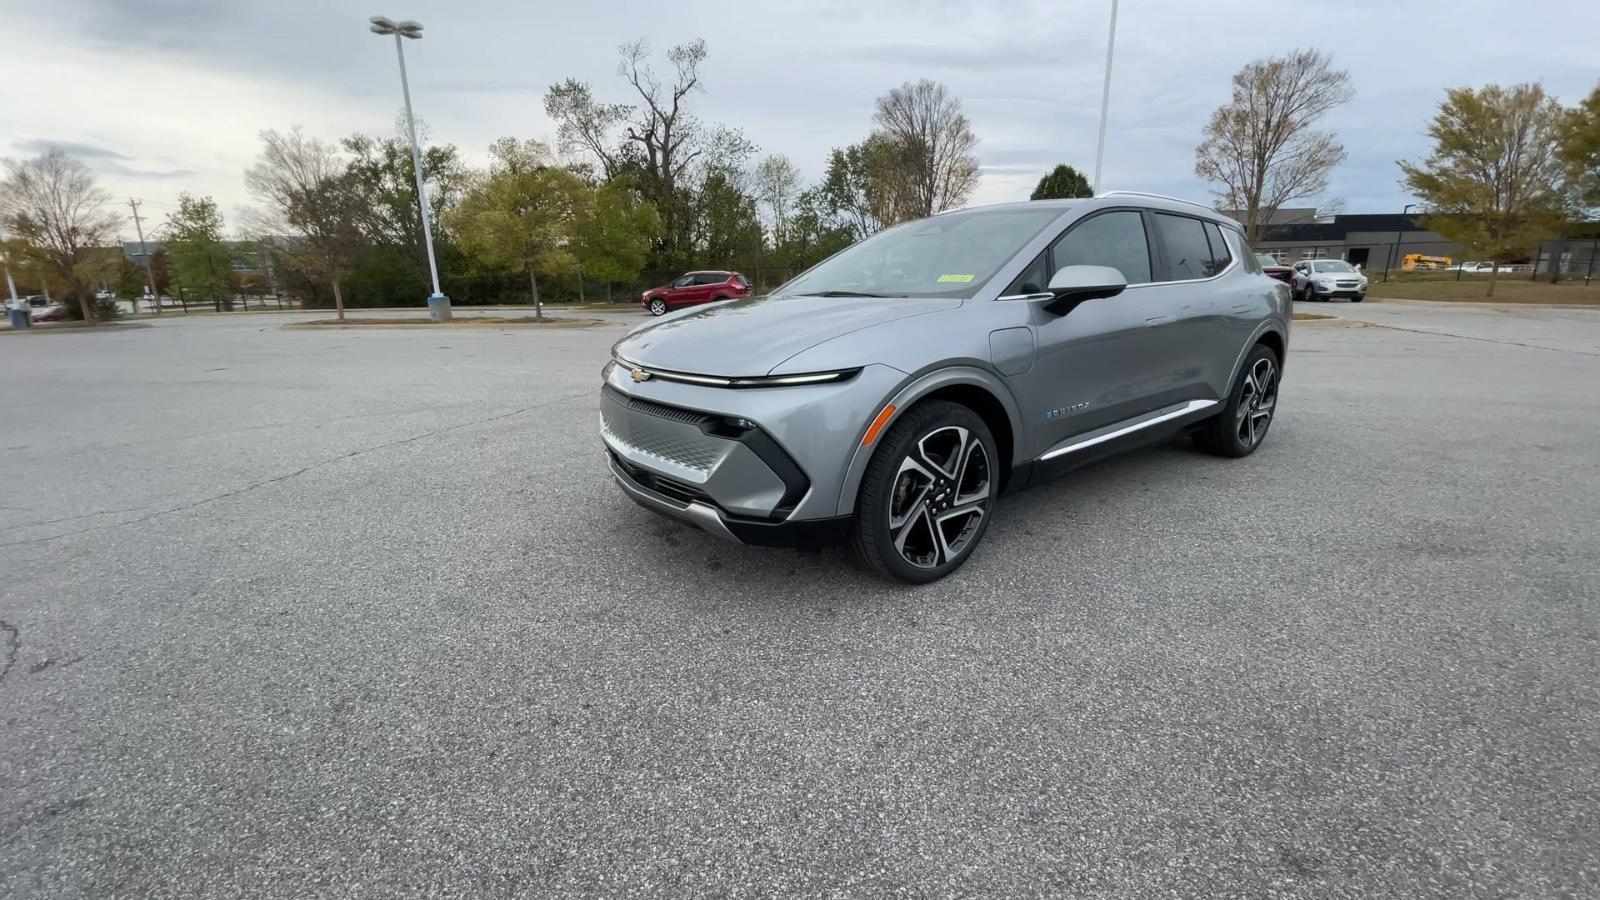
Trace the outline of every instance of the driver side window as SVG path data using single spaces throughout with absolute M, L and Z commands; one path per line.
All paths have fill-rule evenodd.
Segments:
M 1043 293 L 1047 291 L 1049 281 L 1054 272 L 1066 266 L 1077 265 L 1107 266 L 1118 270 L 1130 286 L 1152 281 L 1149 248 L 1141 213 L 1134 210 L 1117 210 L 1091 216 L 1074 224 L 1024 270 L 1002 294 L 1008 296 Z
M 673 287 L 683 287 L 692 285 L 696 282 L 696 277 L 693 273 L 682 276 L 673 282 Z

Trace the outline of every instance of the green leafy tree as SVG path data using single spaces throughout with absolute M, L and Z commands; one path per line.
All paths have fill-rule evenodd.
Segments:
M 707 175 L 695 197 L 695 248 L 699 266 L 729 268 L 743 265 L 760 257 L 764 248 L 764 239 L 754 197 L 748 192 L 741 176 L 736 170 L 714 169 Z
M 128 259 L 124 258 L 118 267 L 113 285 L 113 289 L 120 298 L 130 300 L 136 304 L 145 292 L 148 279 L 144 268 Z
M 177 210 L 168 215 L 163 236 L 173 272 L 184 288 L 228 309 L 232 308 L 231 272 L 232 254 L 223 240 L 223 217 L 211 197 L 194 197 L 187 193 L 179 193 Z
M 1563 111 L 1536 83 L 1503 88 L 1498 85 L 1451 89 L 1427 131 L 1436 145 L 1423 163 L 1400 162 L 1404 186 L 1423 201 L 1430 211 L 1423 225 L 1494 261 L 1505 262 L 1524 257 L 1558 229 L 1567 211 L 1562 182 L 1562 163 L 1556 152 Z M 1487 294 L 1493 297 L 1496 274 L 1492 270 Z
M 561 151 L 580 154 L 597 162 L 606 180 L 627 174 L 662 219 L 649 267 L 658 273 L 710 264 L 699 257 L 707 228 L 697 218 L 709 180 L 717 173 L 741 168 L 756 149 L 738 130 L 704 123 L 693 114 L 693 96 L 703 90 L 700 67 L 709 54 L 705 42 L 699 39 L 670 48 L 666 55 L 672 69 L 670 77 L 661 77 L 650 63 L 650 47 L 642 40 L 621 46 L 618 73 L 631 89 L 630 104 L 613 104 L 596 101 L 588 84 L 571 79 L 552 86 L 545 95 L 545 111 L 556 120 Z M 721 193 L 721 186 L 713 184 L 712 193 Z
M 616 282 L 631 282 L 639 276 L 647 261 L 652 242 L 661 227 L 660 217 L 655 210 L 639 193 L 627 177 L 607 180 L 594 190 L 591 202 L 584 205 L 584 212 L 575 225 L 577 256 L 584 274 L 602 279 L 606 284 L 607 301 L 611 299 L 611 285 Z
M 252 227 L 257 241 L 268 247 L 274 257 L 307 282 L 330 284 L 339 320 L 346 318 L 342 286 L 358 262 L 365 240 L 360 225 L 364 201 L 354 186 L 336 148 L 314 138 L 305 138 L 297 129 L 286 134 L 271 130 L 262 132 L 263 150 L 256 164 L 244 174 L 247 187 L 266 208 L 256 213 Z
M 340 142 L 350 157 L 346 170 L 353 189 L 363 200 L 356 221 L 369 245 L 397 247 L 407 272 L 417 284 L 428 284 L 429 272 L 419 210 L 413 160 L 408 137 L 375 138 L 364 134 L 354 134 Z M 441 265 L 454 253 L 450 234 L 443 226 L 445 212 L 458 202 L 467 185 L 468 172 L 454 144 L 424 146 L 422 155 L 436 255 Z
M 782 239 L 774 245 L 773 262 L 790 270 L 804 269 L 851 245 L 857 238 L 855 229 L 846 219 L 837 213 L 821 185 L 801 192 L 797 198 Z
M 114 304 L 95 304 L 94 285 L 114 275 L 120 255 L 103 252 L 103 248 L 115 241 L 122 218 L 106 209 L 111 196 L 98 186 L 86 164 L 55 147 L 30 160 L 4 160 L 4 178 L 0 180 L 0 234 L 6 235 L 6 258 L 37 272 L 44 283 L 60 285 L 77 304 L 66 304 L 75 316 L 90 321 L 114 317 Z
M 1092 197 L 1094 192 L 1087 179 L 1082 173 L 1070 165 L 1059 164 L 1041 178 L 1029 199 L 1032 200 L 1085 198 Z
M 800 172 L 788 158 L 781 154 L 772 154 L 762 159 L 756 167 L 754 175 L 756 197 L 766 211 L 767 221 L 774 245 L 783 242 L 800 188 Z
M 540 142 L 503 138 L 491 146 L 489 172 L 474 182 L 447 219 L 457 235 L 464 254 L 490 271 L 527 272 L 537 317 L 542 319 L 542 306 L 537 276 L 573 275 L 580 269 L 574 236 L 592 198 L 592 189 L 573 171 L 556 165 L 548 147 Z
M 1559 132 L 1559 157 L 1564 165 L 1566 177 L 1574 198 L 1579 205 L 1590 210 L 1600 210 L 1600 84 L 1585 99 L 1565 114 Z

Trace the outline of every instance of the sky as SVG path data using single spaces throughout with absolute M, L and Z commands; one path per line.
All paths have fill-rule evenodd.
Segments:
M 405 44 L 413 101 L 432 141 L 455 143 L 475 164 L 501 135 L 555 140 L 541 97 L 548 85 L 572 76 L 588 82 L 602 101 L 625 102 L 628 88 L 616 75 L 617 46 L 643 36 L 663 72 L 669 46 L 702 37 L 710 50 L 695 108 L 703 120 L 740 128 L 763 152 L 787 155 L 810 181 L 821 175 L 829 149 L 860 141 L 870 130 L 873 99 L 895 85 L 926 77 L 949 84 L 978 134 L 981 179 L 971 204 L 1025 199 L 1039 177 L 1058 161 L 1092 171 L 1111 0 L 712 0 L 553 2 L 351 0 L 0 0 L 0 157 L 25 158 L 55 144 L 82 157 L 119 202 L 138 197 L 149 229 L 175 208 L 178 191 L 213 196 L 234 222 L 251 202 L 241 176 L 260 150 L 259 131 L 294 127 L 331 141 L 357 131 L 392 135 L 402 104 L 393 40 L 369 33 L 365 19 L 374 14 L 423 22 L 425 38 Z M 1299 47 L 1323 48 L 1351 75 L 1356 97 L 1322 123 L 1341 137 L 1348 154 L 1324 196 L 1297 203 L 1354 212 L 1393 212 L 1407 202 L 1394 161 L 1427 156 L 1425 129 L 1447 86 L 1538 81 L 1563 102 L 1574 103 L 1600 81 L 1600 4 L 1593 0 L 1257 2 L 1250 0 L 1123 0 L 1118 19 L 1103 185 L 1209 201 L 1209 189 L 1193 175 L 1193 151 L 1210 112 L 1229 98 L 1231 76 L 1242 64 Z

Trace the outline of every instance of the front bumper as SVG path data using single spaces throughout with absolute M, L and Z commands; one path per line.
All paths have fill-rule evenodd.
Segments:
M 1325 298 L 1356 297 L 1365 295 L 1367 291 L 1367 285 L 1363 284 L 1348 285 L 1328 284 L 1313 282 L 1312 287 L 1316 296 Z
M 906 378 L 902 372 L 880 364 L 866 367 L 845 382 L 741 389 L 674 382 L 658 378 L 635 382 L 628 368 L 608 364 L 601 399 L 600 432 L 616 473 L 619 467 L 632 486 L 672 500 L 668 509 L 646 503 L 653 509 L 706 527 L 711 519 L 688 505 L 697 503 L 719 514 L 736 536 L 753 544 L 774 542 L 748 534 L 767 534 L 779 523 L 827 520 L 849 515 L 855 499 L 843 497 L 846 476 L 867 427 Z
M 613 476 L 624 493 L 641 506 L 653 512 L 687 523 L 726 540 L 749 545 L 775 547 L 815 547 L 842 541 L 848 534 L 851 521 L 849 516 L 813 519 L 774 521 L 742 518 L 728 515 L 706 501 L 673 496 L 658 490 L 661 486 L 648 471 L 630 465 L 611 452 L 609 462 Z

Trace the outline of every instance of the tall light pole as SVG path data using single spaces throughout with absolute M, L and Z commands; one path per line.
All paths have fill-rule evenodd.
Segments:
M 1118 6 L 1118 0 L 1112 0 L 1111 12 L 1103 87 L 1096 160 L 1094 172 L 1093 190 L 1098 194 L 1102 189 L 1101 179 L 1106 136 L 1112 66 Z
M 1403 233 L 1409 223 L 1405 218 L 1409 214 L 1409 210 L 1418 204 L 1405 204 L 1402 211 L 1402 220 L 1400 226 L 1397 230 L 1395 246 L 1391 251 L 1388 258 L 1384 275 L 1384 284 L 1389 280 L 1390 269 L 1398 257 Z
M 432 283 L 433 292 L 427 301 L 430 318 L 436 321 L 449 321 L 452 317 L 450 301 L 441 291 L 432 238 L 421 155 L 416 132 L 404 59 L 402 38 L 417 39 L 422 38 L 422 25 L 409 19 L 398 23 L 382 16 L 374 16 L 369 19 L 371 31 L 381 35 L 394 35 L 406 112 L 406 119 L 414 165 L 422 226 Z

